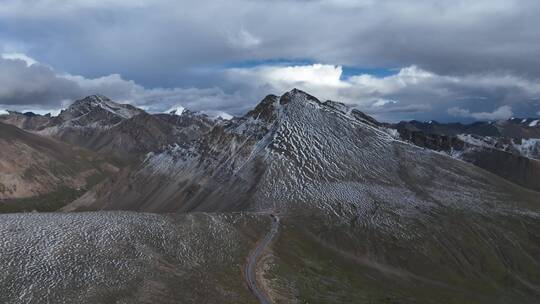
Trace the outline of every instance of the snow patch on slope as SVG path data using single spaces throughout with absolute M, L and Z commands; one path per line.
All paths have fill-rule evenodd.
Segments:
M 520 144 L 513 142 L 513 147 L 519 151 L 521 155 L 529 158 L 536 159 L 540 159 L 540 139 L 522 139 Z
M 100 107 L 105 110 L 111 113 L 119 116 L 125 119 L 128 119 L 140 113 L 140 110 L 130 106 L 126 105 L 119 104 L 112 101 L 106 97 L 98 95 L 94 95 L 89 97 L 92 106 Z
M 164 153 L 150 154 L 145 162 L 142 172 L 168 176 L 178 184 L 182 180 L 195 180 L 200 187 L 210 186 L 206 189 L 220 200 L 226 196 L 234 201 L 243 196 L 249 205 L 241 210 L 277 210 L 281 212 L 315 212 L 324 214 L 331 218 L 346 222 L 359 218 L 369 221 L 375 217 L 372 224 L 395 227 L 392 216 L 418 216 L 419 210 L 441 205 L 482 212 L 484 202 L 493 195 L 494 190 L 484 184 L 480 187 L 476 185 L 482 173 L 473 169 L 471 165 L 453 160 L 446 156 L 399 141 L 394 134 L 337 104 L 323 103 L 302 92 L 293 90 L 280 98 L 278 103 L 268 99 L 257 111 L 217 126 L 203 139 L 185 146 L 170 146 Z M 469 141 L 485 145 L 471 137 Z

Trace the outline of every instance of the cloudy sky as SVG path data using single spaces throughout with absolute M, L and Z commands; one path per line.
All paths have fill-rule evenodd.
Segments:
M 393 121 L 404 119 L 451 121 L 489 120 L 540 115 L 540 0 L 379 1 L 373 0 L 236 0 L 212 1 L 172 0 L 0 0 L 0 112 L 6 109 L 43 111 L 55 111 L 86 95 L 100 93 L 119 101 L 132 103 L 150 111 L 159 112 L 178 106 L 215 113 L 242 114 L 269 93 L 280 95 L 296 86 L 322 99 L 332 99 L 350 104 L 382 120 Z

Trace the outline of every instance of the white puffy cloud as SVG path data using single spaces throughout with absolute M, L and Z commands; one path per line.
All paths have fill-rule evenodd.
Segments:
M 398 101 L 386 99 L 380 98 L 376 100 L 375 100 L 372 105 L 374 107 L 382 107 L 389 104 L 396 104 L 397 102 Z
M 511 114 L 511 106 L 519 107 L 529 105 L 531 97 L 540 95 L 540 84 L 523 78 L 504 74 L 476 74 L 457 76 L 438 75 L 415 66 L 402 68 L 393 75 L 382 77 L 378 77 L 368 74 L 362 74 L 343 77 L 343 67 L 331 65 L 314 64 L 298 66 L 265 66 L 230 69 L 226 71 L 228 78 L 232 82 L 239 82 L 253 90 L 268 91 L 279 94 L 294 87 L 299 88 L 321 98 L 341 101 L 357 107 L 382 119 L 395 120 L 409 118 L 439 119 L 444 120 L 460 118 L 485 119 L 508 118 Z M 473 112 L 459 108 L 455 104 L 465 107 L 481 109 Z M 499 108 L 495 111 L 489 112 L 494 105 Z
M 512 108 L 509 106 L 502 106 L 491 112 L 481 112 L 471 113 L 470 110 L 457 107 L 453 107 L 448 110 L 449 114 L 457 116 L 466 117 L 471 117 L 477 120 L 494 120 L 507 119 L 513 116 Z
M 95 94 L 103 94 L 117 101 L 134 104 L 150 111 L 161 111 L 179 104 L 194 110 L 206 110 L 221 116 L 227 117 L 226 111 L 237 109 L 238 96 L 228 94 L 219 88 L 154 88 L 148 89 L 130 80 L 126 80 L 117 74 L 94 78 L 86 78 L 82 76 L 56 72 L 53 68 L 36 62 L 30 65 L 24 60 L 25 56 L 13 56 L 8 59 L 0 58 L 0 105 L 10 110 L 29 111 L 40 113 L 57 112 L 60 108 L 68 106 L 72 101 L 85 96 Z
M 343 78 L 343 68 L 340 66 L 317 64 L 312 65 L 292 66 L 261 66 L 250 68 L 233 68 L 225 71 L 230 82 L 239 82 L 256 87 L 267 88 L 277 93 L 287 91 L 294 87 L 299 88 L 321 98 L 337 100 L 359 106 L 371 106 L 380 107 L 399 103 L 399 100 L 388 99 L 387 97 L 405 90 L 413 88 L 420 91 L 429 91 L 440 95 L 444 94 L 443 90 L 429 85 L 437 83 L 459 81 L 456 79 L 446 78 L 423 70 L 415 66 L 403 68 L 394 75 L 383 77 L 378 77 L 368 74 L 362 74 Z
M 56 72 L 53 68 L 39 63 L 27 64 L 23 54 L 16 58 L 0 60 L 0 106 L 10 109 L 32 109 L 36 112 L 53 111 L 66 106 L 74 100 L 92 94 L 102 94 L 120 102 L 131 103 L 151 112 L 161 112 L 181 108 L 205 112 L 212 116 L 229 117 L 229 114 L 241 115 L 251 108 L 268 93 L 279 95 L 295 87 L 306 91 L 320 98 L 345 102 L 375 116 L 381 120 L 424 119 L 450 120 L 463 119 L 492 120 L 506 118 L 515 114 L 525 113 L 525 107 L 535 107 L 535 102 L 540 94 L 540 84 L 526 79 L 510 75 L 482 74 L 455 76 L 441 75 L 412 66 L 396 70 L 394 75 L 379 77 L 368 74 L 358 74 L 345 77 L 341 66 L 320 64 L 271 66 L 266 65 L 244 68 L 227 68 L 217 71 L 221 79 L 218 86 L 203 88 L 191 87 L 147 88 L 132 80 L 126 80 L 119 73 L 93 78 Z
M 34 59 L 22 53 L 4 53 L 0 55 L 0 57 L 4 59 L 15 60 L 20 60 L 25 62 L 27 66 L 30 66 L 37 63 L 38 62 Z
M 258 81 L 269 83 L 277 87 L 287 88 L 294 84 L 311 86 L 340 87 L 347 85 L 341 79 L 342 71 L 342 67 L 329 65 L 317 64 L 312 65 L 296 66 L 262 66 L 253 68 L 241 69 L 242 68 L 230 69 L 226 71 L 234 77 L 251 78 L 258 78 Z
M 280 94 L 296 86 L 322 98 L 341 100 L 358 106 L 382 119 L 420 118 L 445 120 L 459 118 L 448 113 L 448 109 L 456 107 L 475 113 L 489 112 L 507 104 L 517 116 L 536 112 L 540 104 L 532 102 L 526 107 L 523 100 L 539 97 L 540 61 L 540 41 L 538 37 L 540 2 L 536 0 L 424 0 L 379 1 L 373 0 L 231 0 L 227 1 L 123 0 L 0 0 L 0 51 L 5 59 L 19 59 L 27 69 L 0 61 L 0 104 L 47 108 L 63 106 L 72 100 L 86 94 L 98 92 L 119 100 L 132 102 L 151 110 L 162 111 L 177 104 L 197 110 L 209 110 L 240 114 L 252 106 L 267 93 Z M 362 74 L 344 77 L 344 67 L 373 68 L 397 68 L 396 75 L 384 77 Z M 265 62 L 294 62 L 283 66 L 271 66 Z M 32 57 L 49 65 L 36 64 Z M 248 68 L 228 69 L 232 66 Z M 313 65 L 298 62 L 321 63 Z
M 231 34 L 229 35 L 228 40 L 230 44 L 234 47 L 249 49 L 249 48 L 253 48 L 261 44 L 261 38 L 257 37 L 242 27 L 237 33 Z
M 173 113 L 177 115 L 181 115 L 184 111 L 185 109 L 186 108 L 180 105 L 175 105 L 164 112 L 166 113 Z

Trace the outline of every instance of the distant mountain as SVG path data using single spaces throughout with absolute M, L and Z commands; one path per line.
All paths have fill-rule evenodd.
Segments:
M 496 174 L 520 185 L 535 190 L 540 190 L 540 125 L 536 119 L 513 119 L 494 122 L 479 122 L 467 125 L 456 123 L 442 124 L 434 121 L 426 122 L 413 121 L 400 123 L 388 126 L 397 130 L 401 138 L 418 146 L 446 153 L 451 156 L 474 164 L 486 170 Z
M 49 124 L 51 120 L 51 114 L 43 115 L 39 115 L 32 112 L 28 112 L 22 113 L 14 111 L 8 111 L 8 115 L 0 115 L 0 122 L 12 125 L 25 130 L 38 130 Z
M 177 128 L 177 135 L 181 137 L 181 142 L 189 142 L 199 138 L 206 133 L 210 131 L 215 124 L 220 121 L 212 119 L 206 115 L 201 113 L 185 110 L 181 113 L 172 113 L 164 114 L 166 113 L 154 114 L 153 116 L 160 119 Z
M 50 139 L 32 134 L 10 125 L 0 123 L 0 212 L 13 211 L 30 211 L 34 210 L 47 211 L 52 211 L 61 207 L 68 202 L 76 198 L 93 185 L 119 169 L 104 157 L 81 148 L 75 147 Z
M 72 144 L 87 148 L 97 152 L 116 155 L 122 157 L 140 157 L 151 151 L 157 151 L 170 144 L 191 140 L 209 130 L 213 122 L 204 115 L 196 115 L 188 111 L 183 115 L 164 114 L 160 115 L 151 115 L 142 110 L 127 104 L 118 104 L 103 96 L 93 95 L 76 101 L 56 117 L 36 115 L 30 115 L 12 112 L 8 115 L 0 116 L 0 121 L 11 124 L 36 134 L 47 136 Z M 189 124 L 178 123 L 179 120 L 187 120 L 189 115 Z M 196 130 L 192 127 L 196 125 Z
M 460 134 L 468 134 L 482 136 L 518 138 L 540 138 L 540 118 L 526 118 L 524 119 L 516 118 L 511 119 L 486 122 L 477 122 L 469 124 L 453 123 L 441 123 L 434 121 L 423 122 L 415 121 L 402 121 L 395 126 L 401 129 L 406 129 L 410 131 L 421 131 L 430 134 L 436 134 L 450 136 L 454 136 Z
M 128 119 L 145 112 L 129 104 L 119 104 L 112 101 L 107 97 L 100 95 L 92 95 L 76 101 L 58 115 L 58 120 L 62 122 L 69 122 L 73 125 L 80 125 L 82 126 L 92 124 L 92 123 L 106 127 L 117 124 L 124 119 Z

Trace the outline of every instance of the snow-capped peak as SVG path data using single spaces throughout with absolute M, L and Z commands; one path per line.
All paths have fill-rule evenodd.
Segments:
M 107 97 L 102 95 L 91 95 L 82 99 L 75 101 L 66 111 L 76 115 L 74 116 L 84 115 L 90 112 L 96 108 L 100 108 L 109 112 L 124 119 L 128 119 L 143 112 L 143 111 L 131 105 L 127 104 L 121 104 L 114 102 Z
M 177 105 L 173 107 L 166 111 L 166 113 L 176 115 L 182 115 L 183 113 L 186 109 L 184 107 L 180 105 Z

